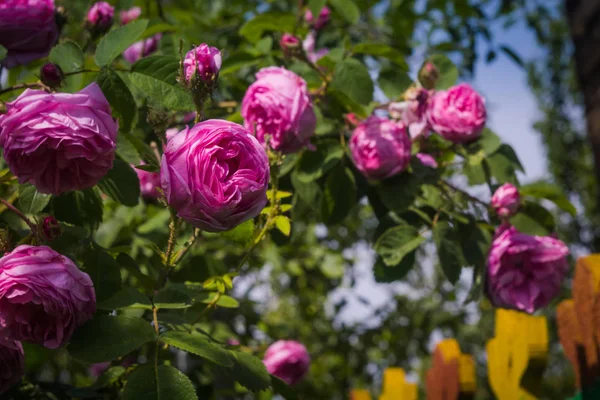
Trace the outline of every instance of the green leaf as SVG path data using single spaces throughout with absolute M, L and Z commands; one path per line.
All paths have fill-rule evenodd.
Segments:
M 98 183 L 98 187 L 108 196 L 117 202 L 126 206 L 132 207 L 138 205 L 140 196 L 140 185 L 138 177 L 136 173 L 130 165 L 119 159 L 114 159 L 113 167 Z
M 167 108 L 176 111 L 192 111 L 194 107 L 190 93 L 177 83 L 177 78 L 179 74 L 180 64 L 179 60 L 174 57 L 156 55 L 142 58 L 133 65 L 129 78 L 132 83 L 147 95 L 150 99 Z
M 324 195 L 322 199 L 321 208 L 323 220 L 327 225 L 335 225 L 341 223 L 347 216 L 352 209 L 356 205 L 357 189 L 356 182 L 351 170 L 338 164 L 332 171 L 327 178 L 325 185 Z
M 239 225 L 233 229 L 222 233 L 219 235 L 225 238 L 232 241 L 243 245 L 248 243 L 252 240 L 254 231 L 254 221 L 251 219 Z
M 352 48 L 352 52 L 356 54 L 365 54 L 377 57 L 382 57 L 388 59 L 405 71 L 409 69 L 403 54 L 399 51 L 383 43 L 371 42 L 365 43 L 360 43 L 356 45 Z
M 85 272 L 89 275 L 93 282 L 97 300 L 99 303 L 112 297 L 121 289 L 121 278 L 119 266 L 113 257 L 102 249 L 94 248 L 86 252 L 83 261 L 83 265 Z
M 526 201 L 520 208 L 518 213 L 510 219 L 510 223 L 519 231 L 526 234 L 544 236 L 551 234 L 555 231 L 555 222 L 552 214 L 542 206 L 534 202 Z
M 502 144 L 497 151 L 486 159 L 490 169 L 491 176 L 495 178 L 498 183 L 502 183 L 509 182 L 514 184 L 518 184 L 516 173 L 518 171 L 524 172 L 524 169 L 512 147 L 506 144 Z
M 522 59 L 514 50 L 509 47 L 505 45 L 500 45 L 499 47 L 501 51 L 505 53 L 509 58 L 522 68 L 525 68 L 525 65 Z
M 319 16 L 322 9 L 325 5 L 326 4 L 326 0 L 309 0 L 308 3 L 308 7 L 312 14 L 315 19 Z
M 4 60 L 4 59 L 8 53 L 8 51 L 4 46 L 0 45 L 0 61 Z
M 122 134 L 117 134 L 117 145 L 116 152 L 118 156 L 129 164 L 136 165 L 140 164 L 141 157 L 137 150 L 129 140 Z M 152 168 L 153 170 L 156 168 L 153 166 L 144 164 L 143 167 Z M 157 172 L 153 171 L 151 172 Z
M 76 191 L 58 196 L 52 197 L 52 206 L 54 210 L 54 216 L 60 221 L 66 222 L 78 226 L 89 227 L 93 230 L 102 222 L 103 214 L 103 205 L 102 200 L 96 191 L 92 188 L 81 191 Z
M 568 199 L 558 186 L 544 182 L 537 182 L 522 186 L 518 189 L 522 196 L 528 196 L 540 199 L 546 199 L 554 203 L 559 208 L 575 217 L 577 212 L 575 207 Z
M 152 309 L 152 304 L 147 296 L 146 296 L 136 289 L 131 287 L 125 287 L 109 298 L 97 304 L 97 309 L 110 310 L 116 310 L 129 308 L 134 309 Z
M 95 61 L 98 66 L 102 67 L 109 64 L 129 47 L 137 41 L 144 32 L 148 24 L 148 20 L 136 20 L 109 32 L 101 39 L 97 47 L 95 57 Z
M 426 239 L 412 226 L 405 223 L 389 229 L 380 236 L 374 246 L 375 250 L 382 258 L 386 266 L 394 266 L 401 263 L 404 257 L 416 250 Z
M 243 68 L 255 65 L 259 63 L 261 58 L 253 54 L 243 51 L 239 52 L 236 52 L 229 56 L 224 59 L 222 67 L 220 70 L 219 75 L 222 76 L 233 73 Z
M 458 235 L 448 221 L 439 221 L 433 230 L 433 237 L 436 244 L 440 264 L 444 273 L 449 281 L 453 284 L 457 282 L 460 276 L 462 268 L 464 264 L 464 257 L 462 253 L 460 242 L 458 240 Z
M 435 184 L 439 176 L 439 171 L 422 165 L 419 160 L 413 160 L 411 163 L 413 172 L 406 171 L 383 181 L 376 186 L 382 202 L 388 209 L 397 213 L 401 213 L 411 206 L 421 191 L 422 186 L 426 184 Z
M 416 261 L 416 252 L 414 251 L 404 256 L 402 260 L 399 264 L 392 266 L 387 266 L 379 256 L 377 259 L 374 266 L 374 273 L 376 282 L 381 283 L 387 283 L 402 280 L 414 266 Z
M 484 128 L 481 137 L 476 141 L 466 146 L 467 152 L 469 153 L 468 160 L 469 164 L 473 166 L 480 165 L 483 160 L 487 157 L 498 151 L 502 144 L 500 138 L 492 131 L 488 128 Z
M 336 12 L 340 14 L 344 19 L 351 24 L 356 24 L 360 17 L 360 10 L 353 0 L 329 0 L 329 2 Z
M 262 360 L 250 354 L 239 351 L 230 351 L 229 354 L 233 360 L 233 364 L 230 368 L 220 367 L 214 371 L 215 376 L 220 376 L 224 375 L 237 382 L 252 392 L 258 392 L 268 389 L 271 385 L 271 379 Z
M 464 257 L 467 264 L 476 267 L 482 267 L 486 264 L 486 259 L 490 246 L 492 238 L 490 232 L 482 227 L 484 226 L 473 220 L 471 218 L 467 224 L 458 224 L 457 229 Z
M 216 304 L 220 307 L 227 308 L 239 308 L 239 302 L 235 299 L 229 296 L 223 295 L 221 295 L 221 296 Z
M 190 307 L 192 304 L 192 299 L 184 293 L 176 290 L 170 289 L 163 289 L 156 294 L 153 301 L 156 308 L 161 309 L 182 309 Z
M 19 197 L 17 206 L 19 210 L 26 214 L 36 214 L 42 211 L 48 204 L 52 196 L 51 195 L 39 193 L 33 185 L 25 184 L 20 186 L 19 191 Z
M 116 383 L 123 375 L 127 371 L 125 367 L 120 366 L 116 366 L 110 368 L 103 373 L 92 385 L 86 387 L 70 389 L 67 393 L 68 395 L 75 398 L 97 398 L 99 395 L 95 391 L 108 387 Z
M 96 363 L 113 360 L 126 355 L 146 343 L 156 339 L 154 328 L 145 319 L 120 316 L 95 316 L 94 318 L 77 329 L 70 342 L 68 350 L 73 357 L 88 363 Z
M 69 73 L 81 70 L 84 66 L 84 55 L 82 50 L 77 43 L 70 40 L 67 40 L 55 46 L 51 51 L 49 55 L 49 61 L 58 65 L 65 73 Z
M 129 131 L 136 114 L 137 108 L 134 98 L 127 85 L 119 75 L 114 71 L 110 69 L 102 69 L 97 78 L 97 82 L 110 104 L 114 113 L 119 117 L 120 126 L 124 131 Z
M 148 27 L 141 36 L 140 40 L 154 36 L 159 33 L 171 33 L 179 31 L 180 28 L 178 26 L 172 25 L 165 23 L 158 23 Z
M 259 14 L 244 24 L 240 29 L 239 33 L 249 41 L 255 43 L 259 41 L 265 32 L 270 31 L 283 32 L 293 32 L 296 24 L 296 15 L 289 13 L 283 13 L 271 12 L 269 13 Z
M 290 236 L 291 232 L 291 223 L 290 219 L 286 216 L 280 215 L 275 218 L 275 225 L 279 231 L 285 235 L 286 236 Z
M 186 375 L 174 368 L 166 365 L 161 365 L 157 367 L 154 365 L 145 365 L 137 368 L 131 375 L 128 380 L 123 392 L 123 400 L 198 400 L 194 387 L 190 380 Z
M 279 378 L 271 374 L 271 386 L 274 393 L 280 395 L 286 400 L 297 400 L 299 399 L 294 389 L 289 386 L 289 385 Z
M 412 79 L 408 76 L 406 72 L 396 68 L 390 68 L 386 69 L 382 69 L 379 74 L 378 81 L 380 87 L 389 100 L 394 100 L 400 97 L 412 83 Z
M 143 140 L 138 137 L 133 135 L 126 132 L 120 132 L 119 135 L 125 137 L 135 148 L 141 156 L 144 161 L 149 165 L 154 168 L 158 171 L 160 170 L 160 164 L 154 151 Z
M 359 104 L 367 104 L 371 102 L 373 98 L 374 85 L 367 67 L 358 60 L 350 58 L 336 65 L 333 76 L 332 84 L 332 88 L 346 95 L 352 100 Z
M 219 365 L 227 367 L 232 367 L 234 364 L 234 360 L 229 351 L 228 351 L 219 345 L 212 342 L 204 335 L 195 332 L 193 333 L 173 331 L 169 331 L 160 335 L 160 340 L 170 345 L 198 356 Z
M 309 205 L 314 204 L 318 199 L 322 193 L 320 188 L 316 181 L 312 181 L 306 182 L 298 178 L 298 172 L 296 169 L 291 176 L 291 181 L 298 199 Z
M 447 56 L 440 54 L 435 54 L 428 58 L 426 62 L 430 62 L 435 65 L 439 72 L 439 78 L 436 83 L 435 89 L 441 90 L 442 89 L 447 89 L 456 84 L 459 76 L 459 72 L 456 66 Z
M 337 140 L 335 141 L 329 141 L 321 143 L 319 147 L 314 151 L 307 150 L 302 153 L 298 162 L 295 173 L 298 180 L 302 182 L 307 183 L 314 181 L 320 178 L 328 171 L 339 163 L 344 155 L 344 151 Z

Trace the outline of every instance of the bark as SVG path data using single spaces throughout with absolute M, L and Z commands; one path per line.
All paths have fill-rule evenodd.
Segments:
M 574 53 L 579 84 L 584 96 L 585 110 L 587 125 L 588 138 L 591 144 L 595 162 L 595 170 L 597 181 L 600 185 L 600 0 L 565 0 L 568 21 L 574 46 Z

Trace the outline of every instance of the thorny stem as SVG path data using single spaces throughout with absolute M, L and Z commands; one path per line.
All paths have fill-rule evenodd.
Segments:
M 0 202 L 17 215 L 28 225 L 34 234 L 36 233 L 36 225 L 30 220 L 20 211 L 8 201 L 2 198 L 0 198 Z
M 279 215 L 280 209 L 280 202 L 277 197 L 279 178 L 279 170 L 282 159 L 281 154 L 278 154 L 274 164 L 273 173 L 271 176 L 271 191 L 272 195 L 271 197 L 272 201 L 271 208 L 266 221 L 263 227 L 255 238 L 254 238 L 251 246 L 242 258 L 235 270 L 238 273 L 248 260 L 253 252 L 272 227 L 275 221 L 275 218 Z
M 488 208 L 489 208 L 489 204 L 485 202 L 463 190 L 446 181 L 442 180 L 439 182 L 441 183 L 450 189 L 456 192 L 460 193 L 472 201 L 477 203 Z
M 154 327 L 157 335 L 159 334 L 158 315 L 158 308 L 154 307 L 153 306 L 152 312 L 153 310 L 153 315 Z
M 16 90 L 23 89 L 32 88 L 47 89 L 47 88 L 43 83 L 39 82 L 34 82 L 36 83 L 27 83 L 19 84 L 0 90 L 0 95 L 11 92 Z
M 171 215 L 171 219 L 169 225 L 169 237 L 166 251 L 164 257 L 164 269 L 162 270 L 158 281 L 156 291 L 160 290 L 167 283 L 168 276 L 171 271 L 173 264 L 172 259 L 173 251 L 175 247 L 176 241 L 176 236 L 180 221 L 177 216 L 174 210 L 170 209 Z

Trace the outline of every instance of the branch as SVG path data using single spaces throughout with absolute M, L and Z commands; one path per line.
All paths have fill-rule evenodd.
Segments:
M 484 201 L 455 186 L 447 181 L 441 180 L 440 183 L 444 185 L 450 189 L 456 192 L 460 193 L 472 201 L 488 208 L 490 207 L 490 205 Z
M 30 220 L 19 210 L 12 204 L 8 201 L 2 198 L 0 198 L 0 202 L 17 215 L 28 225 L 34 234 L 36 233 L 37 229 L 36 225 Z
M 21 89 L 34 88 L 43 89 L 41 90 L 46 90 L 48 89 L 43 83 L 39 82 L 34 82 L 36 83 L 27 83 L 19 84 L 0 90 L 0 95 L 13 91 Z

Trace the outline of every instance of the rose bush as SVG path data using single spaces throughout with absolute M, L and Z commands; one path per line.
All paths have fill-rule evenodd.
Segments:
M 411 2 L 296 2 L 200 2 L 192 9 L 185 1 L 89 3 L 11 0 L 0 4 L 0 57 L 5 68 L 0 75 L 0 309 L 0 389 L 7 398 L 104 398 L 130 400 L 146 396 L 161 398 L 250 398 L 254 396 L 321 399 L 346 398 L 349 388 L 381 375 L 383 366 L 429 363 L 426 343 L 442 331 L 468 344 L 485 359 L 483 345 L 493 334 L 493 307 L 513 308 L 525 312 L 552 313 L 552 300 L 560 295 L 569 270 L 569 247 L 559 238 L 577 210 L 555 185 L 543 181 L 527 184 L 516 152 L 488 127 L 484 96 L 457 78 L 468 79 L 469 71 L 430 49 L 448 49 L 448 42 L 413 53 L 410 64 L 424 57 L 422 67 L 408 72 L 405 58 L 414 46 L 415 18 Z M 438 11 L 430 1 L 418 17 L 427 19 Z M 489 388 L 482 384 L 480 398 L 490 398 Z M 507 47 L 489 41 L 490 52 Z M 409 293 L 396 291 L 398 281 Z M 460 12 L 450 5 L 444 12 Z

